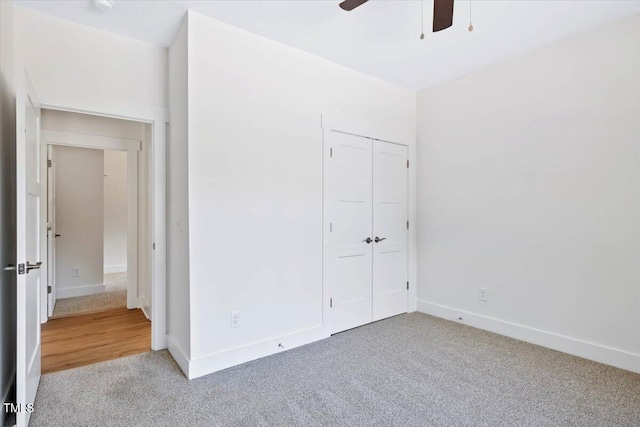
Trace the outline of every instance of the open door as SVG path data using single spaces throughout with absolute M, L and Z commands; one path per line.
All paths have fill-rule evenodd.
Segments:
M 54 311 L 56 302 L 56 283 L 55 279 L 56 275 L 55 267 L 56 265 L 55 240 L 59 235 L 56 231 L 56 223 L 55 214 L 56 210 L 55 179 L 55 160 L 53 157 L 53 148 L 50 144 L 47 148 L 47 172 L 48 176 L 47 183 L 47 265 L 48 272 L 47 277 L 48 286 L 47 305 L 47 316 L 51 317 Z
M 16 401 L 18 408 L 16 419 L 18 427 L 27 426 L 29 421 L 41 375 L 41 333 L 40 304 L 41 280 L 40 267 L 42 263 L 40 258 L 40 158 L 40 107 L 32 85 L 24 69 L 20 69 L 17 77 L 16 106 L 16 184 L 17 188 L 16 213 L 17 284 L 16 391 Z

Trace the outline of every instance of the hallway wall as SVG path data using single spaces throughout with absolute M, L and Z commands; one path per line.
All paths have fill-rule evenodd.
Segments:
M 127 156 L 126 152 L 106 150 L 104 154 L 104 273 L 127 272 L 127 228 L 128 224 L 127 217 Z

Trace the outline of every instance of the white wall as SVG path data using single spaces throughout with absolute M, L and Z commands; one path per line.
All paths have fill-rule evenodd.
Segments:
M 15 235 L 9 230 L 15 230 L 15 83 L 13 2 L 9 1 L 0 1 L 0 230 L 3 230 L 0 242 L 0 268 L 16 263 L 15 254 Z M 15 367 L 16 311 L 16 278 L 15 274 L 2 273 L 0 277 L 0 398 L 3 402 L 7 401 L 8 395 L 14 380 Z M 6 415 L 4 411 L 0 411 L 0 422 L 3 422 Z
M 164 107 L 168 106 L 167 93 L 167 49 L 35 12 L 16 6 L 16 43 L 18 58 L 28 69 L 41 102 L 45 105 L 54 105 L 90 111 L 111 112 L 117 115 L 124 115 L 135 107 Z
M 415 94 L 289 47 L 213 20 L 189 11 L 188 21 L 188 179 L 191 342 L 189 376 L 193 377 L 279 351 L 278 342 L 288 349 L 329 335 L 323 323 L 322 276 L 322 142 L 320 118 L 323 113 L 359 122 L 375 124 L 415 150 Z M 172 127 L 181 126 L 179 114 L 184 122 L 184 108 L 174 108 L 172 95 Z M 241 311 L 241 327 L 230 329 L 231 311 Z M 184 30 L 179 36 L 184 47 Z
M 55 163 L 56 221 L 56 232 L 61 235 L 56 240 L 56 298 L 63 298 L 87 295 L 104 291 L 103 276 L 103 257 L 104 185 L 103 171 L 104 163 L 103 150 L 57 146 L 53 150 L 53 159 Z M 75 277 L 73 273 L 74 268 L 80 269 L 80 274 Z
M 502 333 L 640 372 L 640 156 L 640 16 L 636 16 L 555 43 L 459 79 L 418 93 L 419 243 L 419 309 Z M 488 302 L 478 301 L 479 287 L 487 288 Z
M 189 240 L 188 150 L 188 114 L 189 110 L 188 91 L 188 76 L 187 15 L 181 25 L 169 50 L 169 65 L 170 69 L 169 90 L 171 107 L 170 133 L 167 154 L 167 228 L 167 314 L 169 342 L 168 347 L 172 354 L 183 370 L 187 371 L 186 359 L 190 359 L 190 317 Z
M 127 268 L 127 169 L 127 152 L 105 150 L 104 155 L 104 268 L 104 273 L 126 272 Z

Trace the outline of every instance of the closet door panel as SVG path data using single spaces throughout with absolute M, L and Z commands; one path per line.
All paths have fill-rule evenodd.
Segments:
M 408 303 L 407 281 L 408 277 L 408 232 L 407 228 L 408 210 L 408 170 L 407 165 L 408 151 L 406 146 L 378 141 L 373 141 L 373 235 L 377 242 L 373 242 L 373 267 L 372 312 L 374 321 L 407 312 Z
M 367 238 L 371 238 L 372 224 L 372 144 L 370 139 L 330 131 L 325 136 L 325 215 L 326 239 L 325 282 L 328 287 L 330 298 L 330 330 L 334 333 L 372 322 L 372 243 L 366 243 Z

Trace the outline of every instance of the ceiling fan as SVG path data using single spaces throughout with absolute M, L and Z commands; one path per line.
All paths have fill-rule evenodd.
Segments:
M 443 30 L 452 26 L 454 5 L 454 0 L 434 0 L 434 5 L 433 32 L 437 32 Z M 360 6 L 369 0 L 344 0 L 339 5 L 344 11 L 350 11 Z

